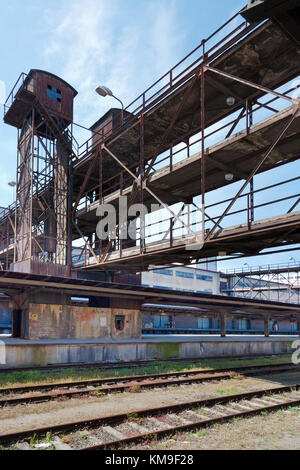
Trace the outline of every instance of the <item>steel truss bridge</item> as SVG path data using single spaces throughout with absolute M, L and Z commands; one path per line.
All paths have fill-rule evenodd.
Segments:
M 31 98 L 31 107 L 36 108 L 72 161 L 71 182 L 67 191 L 73 195 L 68 227 L 63 229 L 73 241 L 73 268 L 87 270 L 120 271 L 141 272 L 152 266 L 166 266 L 174 264 L 189 264 L 196 260 L 219 256 L 255 256 L 270 248 L 285 249 L 300 242 L 299 179 L 292 166 L 299 159 L 300 137 L 300 103 L 297 93 L 299 85 L 295 79 L 300 75 L 300 21 L 299 6 L 290 9 L 280 15 L 256 19 L 245 17 L 245 12 L 239 12 L 143 93 L 125 109 L 125 118 L 119 127 L 94 133 L 88 141 L 74 150 L 72 136 L 66 140 L 36 99 Z M 119 196 L 125 197 L 129 207 L 135 203 L 144 204 L 155 218 L 154 204 L 163 209 L 164 220 L 154 224 L 152 217 L 141 214 L 136 222 L 136 240 L 121 239 L 122 227 L 117 225 L 106 240 L 98 240 L 95 231 L 99 219 L 96 212 L 99 207 L 109 203 L 118 210 Z M 0 220 L 0 257 L 2 269 L 7 269 L 15 256 L 17 232 L 16 223 L 17 206 L 2 212 Z M 267 176 L 265 185 L 256 186 L 256 177 L 273 173 L 276 177 Z M 282 167 L 292 168 L 286 178 L 277 175 Z M 21 188 L 18 180 L 16 189 L 19 201 Z M 72 261 L 71 248 L 63 247 L 69 252 L 68 263 Z

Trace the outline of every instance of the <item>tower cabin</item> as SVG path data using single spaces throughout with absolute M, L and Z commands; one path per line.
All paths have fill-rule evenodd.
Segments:
M 122 123 L 122 110 L 118 108 L 111 108 L 108 112 L 104 114 L 101 118 L 92 125 L 90 129 L 92 133 L 93 146 L 98 144 L 103 141 L 107 140 L 115 131 L 121 127 Z M 132 114 L 126 111 L 123 111 L 123 121 L 125 121 L 132 117 Z
M 61 130 L 65 129 L 73 120 L 73 102 L 78 92 L 64 80 L 49 72 L 32 68 L 28 74 L 21 74 L 20 78 L 13 89 L 6 102 L 5 107 L 4 122 L 17 128 L 21 129 L 24 121 L 30 112 L 32 108 L 38 101 L 47 109 L 48 113 L 60 123 Z M 39 132 L 43 133 L 43 129 L 39 128 Z

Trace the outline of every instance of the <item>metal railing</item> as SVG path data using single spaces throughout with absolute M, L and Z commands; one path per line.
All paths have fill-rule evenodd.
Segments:
M 192 156 L 197 154 L 202 143 L 202 138 L 199 137 L 192 142 L 189 142 L 181 146 L 171 147 L 168 151 L 163 153 L 155 162 L 149 176 L 150 177 L 158 171 L 163 171 L 168 168 L 171 174 L 175 168 L 177 164 L 183 161 L 188 161 Z M 77 213 L 88 210 L 91 205 L 96 202 L 102 203 L 106 196 L 112 195 L 115 192 L 119 191 L 121 196 L 124 190 L 135 182 L 126 170 L 121 170 L 113 176 L 103 181 L 102 194 L 102 201 L 91 200 L 91 195 L 93 191 L 98 191 L 99 185 L 97 184 L 93 187 L 89 188 L 88 193 L 83 196 L 77 208 Z M 273 117 L 279 112 L 289 111 L 289 107 L 284 108 L 282 103 L 280 104 L 280 98 L 276 96 L 272 96 L 262 103 L 258 102 L 254 104 L 251 112 L 252 118 L 252 126 L 261 122 L 261 111 L 265 112 L 263 120 Z M 236 118 L 224 123 L 222 120 L 219 126 L 215 125 L 206 133 L 205 140 L 209 142 L 211 138 L 216 140 L 234 126 L 237 133 L 243 130 L 248 133 L 250 131 L 249 120 L 249 110 L 245 110 L 239 118 L 238 124 Z M 290 97 L 300 86 L 297 82 L 295 85 L 282 92 L 282 96 Z M 132 173 L 136 167 L 136 162 L 128 167 Z M 283 109 L 274 109 L 274 103 L 278 103 Z
M 270 264 L 254 266 L 249 266 L 240 268 L 232 269 L 228 269 L 222 273 L 229 275 L 249 273 L 255 273 L 259 272 L 263 274 L 271 271 L 278 270 L 278 271 L 283 270 L 300 271 L 300 262 L 295 261 L 295 262 L 282 263 L 276 264 Z
M 249 26 L 248 22 L 240 15 L 242 9 L 231 18 L 206 39 L 202 40 L 200 44 L 173 67 L 156 81 L 125 108 L 130 115 L 125 122 L 119 128 L 102 135 L 102 138 L 95 145 L 95 139 L 92 137 L 79 147 L 79 159 L 82 160 L 88 158 L 94 147 L 106 138 L 118 134 L 123 131 L 136 121 L 140 115 L 145 113 L 151 110 L 153 106 L 158 104 L 162 98 L 175 91 L 179 86 L 184 84 L 190 79 L 203 63 L 208 63 L 216 58 L 235 42 L 245 36 L 246 34 L 262 24 L 263 22 Z M 219 39 L 218 36 L 222 33 L 226 35 Z
M 275 216 L 282 213 L 281 206 L 284 203 L 288 208 L 300 195 L 300 193 L 293 194 L 295 184 L 300 181 L 300 177 L 297 177 L 289 179 L 249 192 L 240 195 L 237 200 L 239 204 L 236 210 L 232 210 L 227 214 L 222 223 L 222 230 L 220 229 L 221 236 L 225 229 L 233 227 L 236 225 L 240 226 L 244 224 L 251 227 L 254 222 L 250 222 L 250 214 L 249 199 L 251 195 L 259 195 L 263 202 L 254 204 L 252 210 L 257 211 L 271 208 Z M 145 237 L 141 238 L 141 231 L 139 226 L 136 227 L 136 239 L 134 242 L 130 240 L 119 240 L 116 232 L 111 249 L 108 253 L 115 253 L 115 259 L 122 259 L 125 248 L 140 247 L 142 243 L 147 248 L 147 252 L 164 249 L 167 250 L 180 244 L 185 245 L 188 239 L 192 239 L 190 234 L 171 216 L 165 216 L 163 212 L 161 218 L 154 222 L 146 220 L 145 229 Z M 81 251 L 78 261 L 80 265 L 89 265 L 98 263 L 94 256 L 93 251 L 100 259 L 105 250 L 107 240 L 101 243 L 98 239 L 96 243 L 91 244 L 89 248 L 86 244 L 76 248 Z M 181 220 L 190 220 L 189 225 L 195 236 L 200 233 L 201 221 L 201 209 L 196 206 L 191 207 L 187 204 L 181 212 Z M 223 205 L 231 201 L 231 198 L 205 206 L 206 215 L 205 219 L 206 231 L 218 220 L 223 209 Z M 279 187 L 284 189 L 285 197 L 277 197 Z M 290 262 L 290 269 L 295 268 L 294 264 Z M 267 199 L 269 190 L 272 192 L 269 199 Z M 262 220 L 262 218 L 257 216 L 255 220 Z M 164 243 L 163 247 L 158 245 Z M 210 211 L 215 212 L 210 215 Z M 265 267 L 269 268 L 270 264 Z
M 4 116 L 5 116 L 9 108 L 10 108 L 14 101 L 16 96 L 21 89 L 22 88 L 24 87 L 25 80 L 26 80 L 28 76 L 26 73 L 22 72 L 19 77 L 12 89 L 4 105 Z

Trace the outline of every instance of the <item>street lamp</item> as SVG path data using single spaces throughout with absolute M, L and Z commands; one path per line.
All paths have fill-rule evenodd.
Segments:
M 99 96 L 104 97 L 109 96 L 114 98 L 121 104 L 122 108 L 122 124 L 123 126 L 124 118 L 124 105 L 122 101 L 117 97 L 113 94 L 113 93 L 108 87 L 104 86 L 100 86 L 96 88 L 96 92 Z
M 232 182 L 234 178 L 234 175 L 231 173 L 227 173 L 225 176 L 225 180 L 228 182 Z
M 290 261 L 295 261 L 293 262 L 297 263 L 295 258 L 294 257 L 290 257 L 289 260 Z
M 13 204 L 15 201 L 15 193 L 14 189 L 16 186 L 16 182 L 14 181 L 12 181 L 8 183 L 8 186 L 12 188 L 13 190 Z
M 227 96 L 226 103 L 229 107 L 232 107 L 236 102 L 236 101 L 235 97 L 229 96 L 228 98 Z

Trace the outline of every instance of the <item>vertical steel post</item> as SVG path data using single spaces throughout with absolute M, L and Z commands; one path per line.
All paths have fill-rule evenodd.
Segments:
M 144 149 L 144 115 L 142 113 L 140 123 L 140 202 L 142 207 L 144 204 L 144 188 L 143 186 L 145 174 Z M 144 210 L 140 215 L 140 252 L 142 255 L 145 251 L 145 215 Z
M 267 336 L 267 339 L 270 335 L 270 317 L 267 315 L 265 315 L 264 320 L 264 334 L 266 338 Z
M 205 76 L 204 65 L 201 68 L 201 188 L 202 204 L 201 208 L 202 210 L 202 237 L 203 243 L 205 240 Z
M 99 160 L 99 204 L 102 205 L 103 201 L 103 154 L 102 147 L 100 147 Z M 103 256 L 102 255 L 103 244 L 102 240 L 103 239 L 99 240 L 99 257 Z
M 226 314 L 221 314 L 220 317 L 220 325 L 221 337 L 224 338 L 226 337 L 226 318 L 227 320 Z

